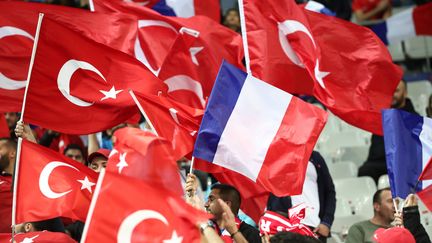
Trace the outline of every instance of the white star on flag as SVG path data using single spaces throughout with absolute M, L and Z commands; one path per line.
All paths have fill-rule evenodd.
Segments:
M 165 240 L 163 240 L 163 243 L 181 243 L 183 241 L 183 237 L 179 237 L 177 234 L 175 230 L 174 230 L 172 234 L 171 239 Z
M 37 235 L 31 238 L 27 238 L 27 237 L 23 239 L 24 240 L 19 243 L 32 243 L 35 241 L 32 241 L 40 235 Z
M 323 78 L 330 74 L 330 72 L 324 72 L 319 70 L 319 60 L 317 59 L 315 68 L 314 69 L 315 77 L 317 81 L 320 85 L 321 87 L 325 89 L 325 84 L 324 86 Z
M 126 157 L 127 153 L 121 153 L 119 157 L 120 161 L 118 162 L 116 166 L 119 168 L 119 174 L 121 174 L 121 173 L 123 169 L 123 168 L 128 166 L 128 163 L 126 161 Z
M 118 94 L 124 90 L 116 90 L 114 86 L 112 86 L 112 88 L 108 91 L 98 90 L 104 95 L 106 95 L 100 100 L 102 101 L 106 99 L 113 98 L 111 99 L 115 99 L 117 98 L 117 94 Z
M 76 180 L 82 184 L 81 189 L 81 190 L 86 189 L 91 193 L 92 193 L 92 191 L 91 187 L 95 185 L 95 183 L 89 181 L 88 177 L 87 176 L 82 180 Z
M 195 65 L 199 65 L 199 63 L 196 57 L 196 56 L 199 52 L 203 50 L 204 47 L 192 47 L 188 50 L 190 51 L 192 61 Z

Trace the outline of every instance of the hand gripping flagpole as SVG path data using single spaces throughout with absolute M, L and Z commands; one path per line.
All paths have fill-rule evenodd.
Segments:
M 244 12 L 244 7 L 243 0 L 238 0 L 239 9 L 240 19 L 241 29 L 242 37 L 244 52 L 245 62 L 246 66 L 246 70 L 248 74 L 251 74 L 250 64 L 250 60 L 248 46 L 247 38 L 246 23 Z
M 14 239 L 16 220 L 16 209 L 17 189 L 17 185 L 19 173 L 19 168 L 21 153 L 22 143 L 22 139 L 20 136 L 18 139 L 16 160 L 14 172 L 13 194 L 12 217 L 12 239 Z M 23 101 L 20 120 L 19 122 L 23 122 L 23 120 L 27 95 L 28 90 L 33 66 L 36 52 L 39 36 L 41 26 L 44 15 L 43 13 L 39 13 L 39 15 L 37 27 L 31 56 L 28 73 L 27 80 Z

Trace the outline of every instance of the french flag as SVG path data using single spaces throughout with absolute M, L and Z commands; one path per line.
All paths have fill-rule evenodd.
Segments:
M 204 114 L 195 145 L 193 156 L 234 171 L 247 177 L 278 196 L 295 195 L 301 194 L 308 160 L 327 119 L 327 113 L 316 107 L 244 72 L 224 61 L 220 69 L 213 88 Z
M 390 44 L 394 44 L 399 42 L 416 36 L 425 35 L 432 35 L 432 2 L 419 6 L 410 8 L 392 16 L 384 22 L 371 26 L 371 28 L 380 38 L 386 45 Z
M 432 155 L 432 119 L 396 109 L 387 109 L 382 112 L 382 116 L 387 167 L 390 183 L 393 198 L 406 198 L 408 194 L 421 190 L 432 184 L 430 180 L 418 181 L 419 177 Z
M 174 16 L 188 18 L 197 15 L 203 15 L 208 17 L 220 23 L 220 16 L 221 14 L 220 9 L 220 5 L 219 0 L 158 0 L 152 7 L 152 9 L 166 16 Z
M 310 0 L 306 3 L 305 8 L 306 9 L 310 11 L 311 11 L 323 14 L 330 16 L 336 16 L 336 13 L 326 7 L 322 4 L 318 2 Z

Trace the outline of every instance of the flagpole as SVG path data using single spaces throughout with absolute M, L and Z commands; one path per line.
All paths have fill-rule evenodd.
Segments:
M 148 117 L 146 113 L 141 105 L 138 101 L 133 91 L 131 90 L 129 90 L 129 93 L 133 99 L 135 103 L 146 120 L 146 121 L 149 125 L 152 131 L 155 135 L 159 137 L 159 136 L 157 132 L 152 123 Z
M 14 240 L 16 220 L 16 211 L 17 189 L 17 185 L 19 173 L 19 167 L 21 154 L 22 144 L 22 139 L 20 136 L 18 139 L 17 147 L 16 160 L 14 172 L 13 196 L 12 215 L 12 239 Z M 23 120 L 27 95 L 28 90 L 33 66 L 37 47 L 39 36 L 41 26 L 44 15 L 43 13 L 39 13 L 38 23 L 35 35 L 31 57 L 29 67 L 26 86 L 23 101 L 20 120 L 19 122 L 23 122 Z
M 89 0 L 89 7 L 91 12 L 95 12 L 93 0 Z
M 94 193 L 90 204 L 83 231 L 80 243 L 84 243 L 87 236 L 88 231 L 92 216 L 95 208 L 96 202 L 100 193 L 100 189 L 105 175 L 105 170 L 103 167 L 98 177 L 98 181 L 97 181 Z
M 246 70 L 248 74 L 251 74 L 250 64 L 250 60 L 248 46 L 247 38 L 246 23 L 244 12 L 244 7 L 243 0 L 238 0 L 239 10 L 240 18 L 241 30 L 243 43 L 245 62 L 246 66 Z
M 396 200 L 397 199 L 393 198 L 393 202 L 395 209 L 396 214 L 399 214 L 399 211 L 398 206 L 396 202 Z

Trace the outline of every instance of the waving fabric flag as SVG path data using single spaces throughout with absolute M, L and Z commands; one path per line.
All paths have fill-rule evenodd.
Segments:
M 245 0 L 244 3 L 248 48 L 250 55 L 250 67 L 253 75 L 291 93 L 304 93 L 313 95 L 333 113 L 345 121 L 355 126 L 377 134 L 382 134 L 381 117 L 381 110 L 390 106 L 393 93 L 402 76 L 400 68 L 393 64 L 390 54 L 385 46 L 372 31 L 364 27 L 329 16 L 302 9 L 296 5 L 294 0 L 286 1 L 275 1 Z
M 385 44 L 394 44 L 399 42 L 405 40 L 412 38 L 416 36 L 428 36 L 432 35 L 432 2 L 419 6 L 415 6 L 393 15 L 385 21 L 376 25 L 372 25 L 372 29 L 381 39 Z
M 224 61 L 221 67 L 207 106 L 198 134 L 193 155 L 196 157 L 237 172 L 247 177 L 251 180 L 261 185 L 267 190 L 279 196 L 294 195 L 301 194 L 308 160 L 319 135 L 327 119 L 327 115 L 324 111 L 262 81 L 251 76 Z
M 200 222 L 205 222 L 211 217 L 207 213 L 198 210 L 187 204 L 181 197 L 159 187 L 156 187 L 139 180 L 115 174 L 107 171 L 101 173 L 101 182 L 97 186 L 95 199 L 93 201 L 84 230 L 82 238 L 82 242 L 90 243 L 145 242 L 200 242 L 200 233 L 197 226 Z
M 163 16 L 156 12 L 148 8 L 131 3 L 116 1 L 93 0 L 96 12 L 111 13 L 115 12 L 120 13 L 126 13 L 135 16 L 138 21 L 139 35 L 135 43 L 135 57 L 148 67 L 153 73 L 158 74 L 161 66 L 177 37 L 180 33 L 180 29 L 184 27 L 199 32 L 199 36 L 197 36 L 198 42 L 195 47 L 202 51 L 207 51 L 200 49 L 204 46 L 200 42 L 206 43 L 205 48 L 209 48 L 213 55 L 217 57 L 219 66 L 224 59 L 240 67 L 242 66 L 243 51 L 241 38 L 240 35 L 226 27 L 204 16 L 195 16 L 188 18 L 171 17 Z M 197 56 L 199 62 L 202 57 Z
M 73 28 L 82 34 L 91 38 L 95 41 L 109 46 L 127 53 L 133 53 L 133 48 L 135 37 L 137 32 L 134 18 L 123 14 L 98 14 L 74 8 L 45 4 L 22 2 L 0 2 L 0 27 L 1 31 L 0 38 L 2 42 L 0 46 L 0 104 L 0 112 L 17 112 L 21 110 L 30 59 L 39 12 L 52 14 L 53 18 L 60 22 L 64 25 Z
M 156 131 L 158 135 L 166 139 L 171 142 L 173 155 L 176 161 L 191 152 L 195 143 L 196 135 L 204 111 L 200 109 L 195 109 L 179 103 L 167 97 L 152 95 L 147 95 L 136 92 L 135 94 L 138 101 L 143 108 Z
M 173 151 L 170 142 L 164 138 L 155 136 L 153 133 L 144 131 L 138 128 L 126 127 L 116 131 L 114 135 L 116 139 L 113 149 L 109 157 L 106 170 L 141 180 L 150 183 L 157 184 L 158 187 L 174 192 L 180 196 L 183 195 L 183 190 L 181 187 L 180 177 L 178 167 L 176 162 L 177 160 L 173 155 Z
M 97 179 L 98 174 L 83 164 L 70 159 L 52 150 L 23 139 L 22 144 L 21 158 L 19 165 L 19 172 L 17 181 L 16 202 L 16 223 L 30 222 L 43 220 L 61 216 L 77 220 L 85 221 L 90 203 Z
M 160 0 L 151 8 L 164 15 L 169 16 L 174 16 L 188 18 L 197 15 L 203 15 L 208 17 L 216 21 L 216 22 L 220 22 L 220 18 L 221 14 L 220 4 L 219 0 Z
M 147 93 L 157 94 L 159 92 L 166 92 L 167 87 L 143 65 L 133 57 L 92 40 L 71 29 L 66 28 L 47 14 L 43 19 L 32 72 L 27 94 L 26 111 L 24 115 L 24 122 L 37 125 L 57 131 L 70 134 L 89 134 L 111 128 L 127 120 L 136 114 L 137 110 L 136 106 L 128 93 L 129 89 Z
M 405 197 L 414 191 L 418 191 L 423 189 L 430 185 L 432 181 L 420 181 L 415 189 L 414 188 L 421 173 L 432 155 L 432 119 L 420 116 L 400 110 L 393 109 L 384 110 L 382 114 L 386 155 L 387 168 L 393 197 L 407 198 Z

